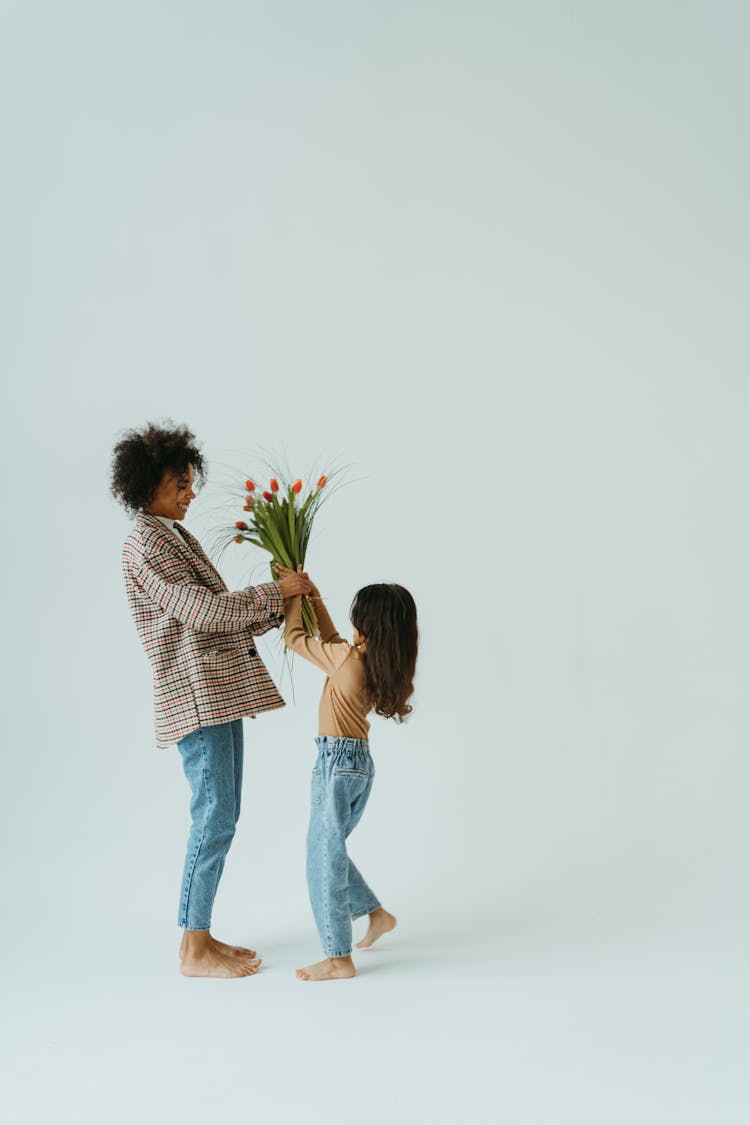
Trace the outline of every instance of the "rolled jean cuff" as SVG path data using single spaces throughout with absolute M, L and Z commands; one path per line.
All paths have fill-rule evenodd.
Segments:
M 338 958 L 348 956 L 350 956 L 352 952 L 351 946 L 349 949 L 342 951 L 333 951 L 333 952 L 325 950 L 326 957 L 331 958 Z
M 370 914 L 381 907 L 381 903 L 377 900 L 373 900 L 373 903 L 365 909 L 353 912 L 351 916 L 353 921 Z

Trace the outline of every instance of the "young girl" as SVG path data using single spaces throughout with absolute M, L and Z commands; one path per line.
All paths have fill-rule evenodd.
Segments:
M 367 948 L 397 924 L 394 916 L 384 909 L 347 854 L 345 841 L 362 816 L 374 780 L 374 767 L 369 751 L 367 714 L 374 709 L 377 714 L 400 721 L 413 710 L 407 701 L 412 694 L 418 643 L 416 606 L 409 592 L 397 584 L 367 585 L 356 594 L 351 609 L 353 645 L 338 635 L 315 585 L 311 589 L 322 640 L 307 637 L 302 624 L 300 595 L 286 600 L 285 638 L 287 646 L 328 673 L 319 707 L 318 757 L 312 775 L 311 815 L 307 843 L 307 875 L 311 904 L 326 958 L 297 972 L 299 980 L 327 980 L 354 977 L 355 969 L 352 959 L 352 920 L 369 914 L 369 929 L 357 948 Z M 295 572 L 276 566 L 282 581 Z

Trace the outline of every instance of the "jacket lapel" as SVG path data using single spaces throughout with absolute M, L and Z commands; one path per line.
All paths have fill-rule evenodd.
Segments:
M 182 525 L 178 525 L 178 533 L 183 537 L 183 543 L 194 563 L 198 564 L 205 575 L 213 580 L 214 584 L 218 584 L 221 589 L 225 591 L 226 587 L 218 572 L 209 559 L 196 537 Z
M 176 534 L 165 526 L 160 520 L 148 513 L 142 512 L 138 514 L 138 520 L 160 535 L 163 540 L 165 547 L 174 549 L 187 559 L 197 574 L 208 587 L 218 592 L 226 591 L 226 587 L 221 577 L 211 563 L 196 538 L 181 525 L 177 525 L 178 529 Z

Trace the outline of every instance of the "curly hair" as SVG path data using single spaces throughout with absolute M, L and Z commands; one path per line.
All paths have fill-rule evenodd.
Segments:
M 110 489 L 113 496 L 131 514 L 148 508 L 165 474 L 180 475 L 187 471 L 188 465 L 192 465 L 200 483 L 205 479 L 205 464 L 194 435 L 186 426 L 176 426 L 168 419 L 162 427 L 151 423 L 141 430 L 127 430 L 113 451 Z
M 366 699 L 377 714 L 401 722 L 413 710 L 407 701 L 413 693 L 418 644 L 417 612 L 415 603 L 410 593 L 401 585 L 384 583 L 369 585 L 359 590 L 353 600 L 350 612 L 352 624 L 367 641 L 364 654 Z

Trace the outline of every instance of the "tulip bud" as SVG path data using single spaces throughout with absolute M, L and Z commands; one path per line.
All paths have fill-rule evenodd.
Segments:
M 264 491 L 262 494 L 264 499 L 269 502 L 271 502 L 273 498 L 272 494 L 268 491 Z
M 234 542 L 237 543 L 242 543 L 243 541 L 243 537 L 238 535 L 234 537 Z
M 302 488 L 302 481 L 299 479 L 294 482 L 292 486 L 292 490 L 294 494 L 299 494 Z
M 328 479 L 326 475 L 322 475 L 317 481 L 317 485 L 318 489 L 322 489 L 326 484 Z
M 271 478 L 270 483 L 270 487 L 273 492 L 279 492 L 279 486 L 278 482 L 276 478 Z
M 247 525 L 244 521 L 238 520 L 240 521 L 236 521 L 235 526 L 238 530 L 247 530 Z
M 251 492 L 255 490 L 256 486 L 254 482 L 250 479 L 245 481 L 245 486 L 247 491 Z
M 244 511 L 250 511 L 255 507 L 255 502 L 252 497 L 248 496 L 246 499 L 246 503 L 242 506 Z

